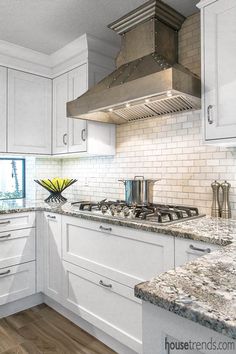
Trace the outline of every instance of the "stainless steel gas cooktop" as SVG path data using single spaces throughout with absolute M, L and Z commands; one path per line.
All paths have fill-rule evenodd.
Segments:
M 145 221 L 161 224 L 167 224 L 176 222 L 185 221 L 204 216 L 205 215 L 200 215 L 198 209 L 194 207 L 174 205 L 157 204 L 139 205 L 128 205 L 123 201 L 120 200 L 112 201 L 105 199 L 99 202 L 85 201 L 79 201 L 70 204 L 75 208 L 81 211 L 94 213 L 98 215 L 102 215 L 110 217 L 125 219 L 140 220 L 147 220 Z

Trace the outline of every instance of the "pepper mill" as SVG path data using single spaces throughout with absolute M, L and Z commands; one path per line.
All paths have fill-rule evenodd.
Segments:
M 211 185 L 213 193 L 213 198 L 211 211 L 211 215 L 214 217 L 220 217 L 220 209 L 219 194 L 219 190 L 221 185 L 215 180 Z
M 223 191 L 223 200 L 221 208 L 221 217 L 226 219 L 231 218 L 231 209 L 229 201 L 229 192 L 231 185 L 226 181 L 221 184 L 221 187 Z

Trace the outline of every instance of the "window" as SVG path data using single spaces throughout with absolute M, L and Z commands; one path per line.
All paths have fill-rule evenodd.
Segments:
M 15 158 L 14 159 L 8 158 L 0 158 L 0 200 L 9 199 L 21 199 L 25 197 L 25 159 Z

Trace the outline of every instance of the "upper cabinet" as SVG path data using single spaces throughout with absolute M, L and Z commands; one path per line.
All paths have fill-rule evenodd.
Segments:
M 95 72 L 93 66 L 89 72 L 87 62 L 77 68 L 70 71 L 58 77 L 53 80 L 53 154 L 78 153 L 84 153 L 94 155 L 115 155 L 115 126 L 112 124 L 108 124 L 93 122 L 88 122 L 84 120 L 68 118 L 66 116 L 66 102 L 75 99 L 87 91 L 89 86 L 89 83 L 94 84 L 96 80 L 100 78 L 97 72 Z
M 0 128 L 0 152 L 6 152 L 6 125 L 7 119 L 6 115 L 7 99 L 7 69 L 3 67 L 0 67 Z
M 209 143 L 215 143 L 219 145 L 236 145 L 236 101 L 235 97 L 236 87 L 236 67 L 235 63 L 236 47 L 236 4 L 235 0 L 208 0 L 204 0 L 198 5 L 201 9 L 202 29 L 202 69 L 203 91 L 203 113 L 205 129 L 205 141 Z
M 52 97 L 51 80 L 43 77 L 15 70 L 8 69 L 8 152 L 14 153 L 47 154 L 51 154 L 51 103 Z

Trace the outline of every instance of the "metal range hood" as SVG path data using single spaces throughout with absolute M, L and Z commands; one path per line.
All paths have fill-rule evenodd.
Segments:
M 150 117 L 192 110 L 200 108 L 201 87 L 200 78 L 178 63 L 178 31 L 186 18 L 161 1 L 151 0 L 108 26 L 122 36 L 121 50 L 116 59 L 117 69 L 99 83 L 75 100 L 67 103 L 67 117 L 119 124 L 145 119 Z

